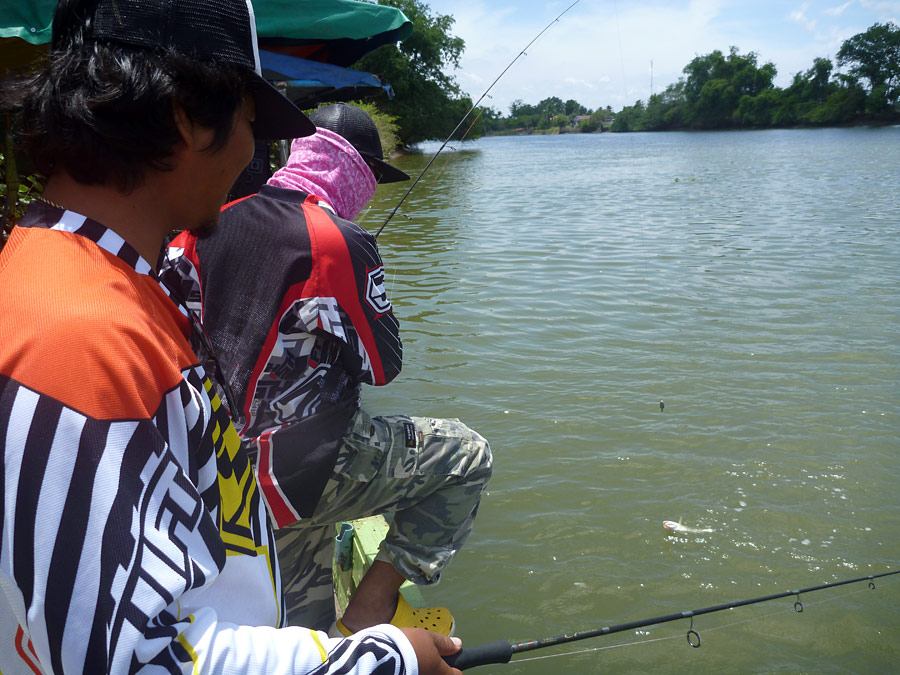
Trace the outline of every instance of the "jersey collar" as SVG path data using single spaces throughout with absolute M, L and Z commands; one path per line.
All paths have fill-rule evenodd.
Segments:
M 85 237 L 121 260 L 140 274 L 156 277 L 153 267 L 129 244 L 118 234 L 96 221 L 75 212 L 37 201 L 30 205 L 28 211 L 18 225 L 22 227 L 37 227 L 73 233 Z

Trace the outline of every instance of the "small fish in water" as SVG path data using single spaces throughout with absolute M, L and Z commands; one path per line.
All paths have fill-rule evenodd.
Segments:
M 681 524 L 680 522 L 668 520 L 663 520 L 663 527 L 668 531 L 674 533 L 710 533 L 716 530 L 709 528 L 694 528 Z

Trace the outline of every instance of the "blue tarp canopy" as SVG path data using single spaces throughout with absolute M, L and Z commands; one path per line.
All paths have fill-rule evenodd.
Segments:
M 384 83 L 375 75 L 316 61 L 307 60 L 265 50 L 260 50 L 260 58 L 264 78 L 283 85 L 286 93 L 299 107 L 308 108 L 327 98 L 329 101 L 352 100 L 379 93 L 386 93 L 390 97 L 394 96 L 390 86 Z

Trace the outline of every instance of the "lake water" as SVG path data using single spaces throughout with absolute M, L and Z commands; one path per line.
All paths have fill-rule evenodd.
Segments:
M 458 417 L 490 439 L 496 473 L 468 544 L 426 598 L 451 607 L 466 645 L 504 639 L 515 642 L 612 625 L 899 569 L 900 544 L 900 127 L 715 133 L 618 134 L 487 138 L 443 152 L 378 240 L 405 347 L 405 370 L 392 386 L 364 392 L 370 411 Z M 802 614 L 789 598 L 694 618 L 703 646 L 692 650 L 685 640 L 689 619 L 516 656 L 513 664 L 479 668 L 476 672 L 533 675 L 575 673 L 900 673 L 900 575 L 878 580 L 874 591 L 863 583 L 802 595 Z M 361 222 L 374 232 L 408 185 L 384 186 Z M 401 157 L 396 163 L 416 177 L 430 155 Z M 666 518 L 709 532 L 669 535 L 661 525 Z M 517 659 L 593 649 L 529 662 Z

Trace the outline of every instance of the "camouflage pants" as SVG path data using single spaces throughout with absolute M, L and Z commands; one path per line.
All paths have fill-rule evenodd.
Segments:
M 436 584 L 445 565 L 452 559 L 470 533 L 483 491 L 491 475 L 492 457 L 487 441 L 457 420 L 401 416 L 371 417 L 360 409 L 351 421 L 333 473 L 312 517 L 275 531 L 288 623 L 327 631 L 335 618 L 332 575 L 335 523 L 390 512 L 394 515 L 377 558 L 390 562 L 407 579 L 417 584 Z

